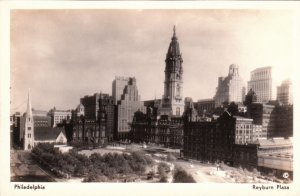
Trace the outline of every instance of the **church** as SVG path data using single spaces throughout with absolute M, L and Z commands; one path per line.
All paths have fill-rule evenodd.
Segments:
M 14 137 L 14 140 L 10 142 L 12 142 L 19 148 L 26 150 L 32 150 L 33 147 L 39 143 L 47 143 L 62 144 L 66 144 L 67 140 L 65 131 L 63 127 L 54 127 L 54 128 L 50 126 L 39 126 L 35 125 L 35 117 L 33 114 L 33 110 L 31 104 L 31 99 L 30 92 L 28 93 L 27 106 L 26 112 L 23 116 L 19 116 L 19 121 L 18 125 L 14 130 L 13 136 L 14 135 L 18 137 Z

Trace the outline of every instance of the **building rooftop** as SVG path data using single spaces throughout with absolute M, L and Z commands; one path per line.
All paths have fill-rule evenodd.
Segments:
M 233 118 L 236 118 L 238 120 L 245 120 L 252 121 L 254 120 L 250 118 L 246 118 L 241 116 L 233 116 Z
M 292 143 L 292 138 L 286 139 L 282 138 L 284 137 L 279 137 L 277 138 L 268 139 L 266 138 L 260 138 L 257 140 L 257 144 L 259 144 L 260 148 L 268 147 L 281 146 L 290 146 L 294 145 Z
M 62 131 L 65 136 L 66 136 L 66 134 L 64 128 L 60 127 L 53 127 L 55 128 L 49 127 L 36 127 L 34 130 L 34 134 L 35 140 L 55 140 Z
M 260 67 L 255 69 L 250 73 L 263 70 L 268 70 L 273 68 L 271 66 L 267 66 L 265 67 Z
M 214 99 L 213 98 L 210 98 L 206 99 L 200 99 L 196 102 L 214 102 Z

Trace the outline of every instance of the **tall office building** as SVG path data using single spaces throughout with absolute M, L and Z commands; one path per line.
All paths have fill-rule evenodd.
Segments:
M 223 105 L 224 101 L 229 103 L 234 102 L 238 103 L 243 101 L 244 92 L 243 87 L 243 81 L 241 77 L 239 75 L 239 69 L 237 65 L 232 64 L 229 68 L 229 73 L 227 77 L 219 77 L 218 81 L 218 85 L 214 99 L 215 101 L 215 107 L 219 107 Z
M 128 81 L 124 87 L 122 91 L 121 87 L 124 83 L 123 84 L 124 79 L 121 79 L 121 84 L 120 82 L 118 86 L 118 79 L 121 77 L 117 77 L 113 84 L 115 84 L 115 89 L 113 89 L 113 92 L 115 92 L 114 96 L 114 100 L 117 101 L 117 115 L 116 124 L 117 133 L 116 137 L 119 139 L 125 139 L 129 138 L 129 133 L 131 129 L 131 125 L 133 118 L 135 112 L 140 111 L 144 113 L 146 113 L 146 109 L 143 102 L 141 101 L 140 100 L 140 96 L 138 93 L 138 91 L 135 78 L 128 78 Z M 124 92 L 120 95 L 119 96 L 119 92 Z M 120 101 L 119 99 L 120 96 Z
M 257 97 L 257 102 L 260 103 L 267 103 L 268 101 L 272 99 L 272 68 L 270 67 L 263 67 L 255 69 L 251 73 L 251 78 L 249 82 L 248 83 L 248 92 L 251 88 L 254 91 Z
M 277 99 L 279 102 L 280 103 L 284 105 L 292 105 L 293 103 L 292 85 L 292 84 L 290 80 L 286 80 L 284 81 L 283 81 L 281 85 L 277 87 Z
M 183 71 L 182 64 L 183 60 L 180 51 L 179 43 L 176 34 L 175 26 L 174 25 L 172 41 L 169 46 L 165 61 L 166 66 L 165 67 L 164 94 L 162 100 L 162 104 L 159 110 L 159 114 L 162 115 L 182 116 L 184 109 L 183 86 Z
M 89 96 L 87 95 L 80 99 L 80 103 L 83 105 L 84 111 L 84 115 L 86 119 L 92 120 L 96 120 L 98 118 L 99 104 L 98 99 L 99 101 L 100 94 L 98 93 L 93 94 L 95 95 Z
M 125 87 L 128 83 L 130 79 L 131 78 L 127 77 L 116 76 L 115 79 L 112 84 L 112 95 L 114 100 L 114 104 L 117 105 L 117 103 L 120 99 L 121 101 L 121 97 L 124 92 Z

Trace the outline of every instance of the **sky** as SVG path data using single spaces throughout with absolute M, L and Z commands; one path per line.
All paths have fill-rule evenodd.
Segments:
M 152 10 L 103 10 L 11 10 L 11 59 L 11 112 L 25 112 L 28 91 L 30 87 L 32 106 L 38 110 L 48 110 L 54 107 L 58 109 L 73 109 L 80 103 L 80 98 L 86 95 L 92 95 L 97 92 L 112 94 L 112 82 L 116 76 L 136 77 L 138 89 L 142 100 L 147 100 L 162 97 L 166 54 L 173 32 L 173 26 L 176 25 L 176 31 L 183 60 L 183 91 L 184 97 L 191 97 L 194 101 L 213 97 L 217 86 L 218 77 L 227 76 L 230 64 L 238 64 L 240 74 L 246 86 L 251 71 L 259 67 L 272 66 L 273 72 L 273 90 L 285 79 L 291 78 L 295 64 L 295 35 L 294 31 L 295 19 L 293 13 L 289 10 Z

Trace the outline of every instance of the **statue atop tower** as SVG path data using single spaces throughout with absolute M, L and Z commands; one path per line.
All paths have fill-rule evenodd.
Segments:
M 178 39 L 176 35 L 176 29 L 174 25 L 173 31 L 173 35 L 166 55 L 165 64 L 165 73 L 164 90 L 164 94 L 162 100 L 162 104 L 159 111 L 159 115 L 182 116 L 184 109 L 184 102 L 182 90 L 183 84 L 183 73 L 182 62 L 183 64 L 182 56 L 179 45 Z

